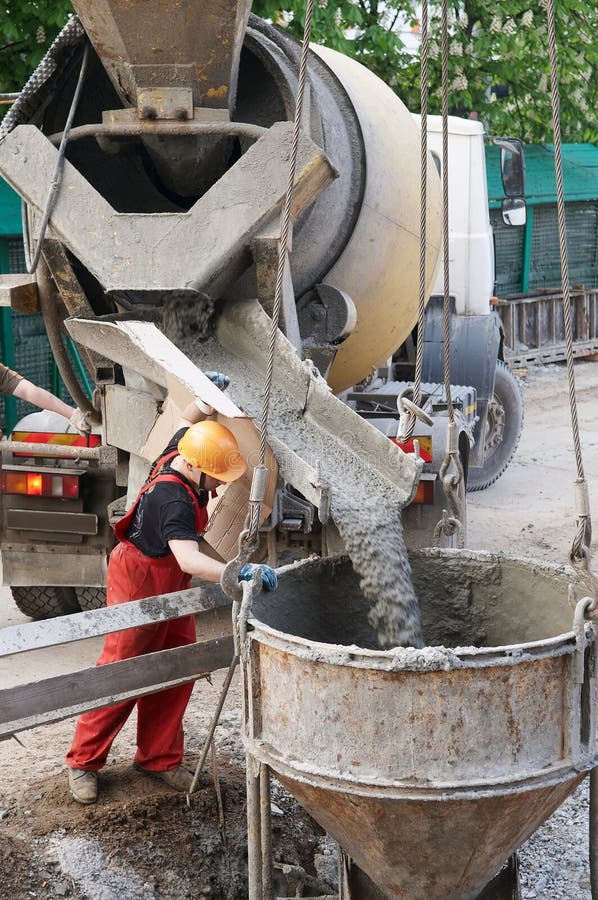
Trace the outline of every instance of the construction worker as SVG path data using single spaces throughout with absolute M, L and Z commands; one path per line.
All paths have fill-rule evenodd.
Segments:
M 91 426 L 87 421 L 85 415 L 80 409 L 71 407 L 50 392 L 33 384 L 18 373 L 0 363 L 0 395 L 11 395 L 44 409 L 60 414 L 70 421 L 71 425 L 81 434 L 88 434 L 91 430 Z
M 219 582 L 225 564 L 200 552 L 196 536 L 206 528 L 208 496 L 220 485 L 233 482 L 244 474 L 247 466 L 240 454 L 235 437 L 229 429 L 214 421 L 205 421 L 214 409 L 198 400 L 183 411 L 182 427 L 175 434 L 152 470 L 131 508 L 115 529 L 119 542 L 110 555 L 107 577 L 107 604 L 111 605 L 189 588 L 192 575 L 210 582 Z M 97 772 L 105 764 L 112 742 L 137 704 L 137 748 L 134 767 L 140 771 L 159 778 L 176 791 L 188 791 L 194 777 L 182 764 L 184 739 L 182 721 L 193 687 L 192 682 L 147 696 L 122 702 L 118 705 L 83 714 L 78 720 L 72 745 L 66 758 L 69 769 L 69 791 L 76 801 L 86 804 L 96 802 L 98 790 Z M 194 643 L 196 639 L 194 616 L 188 615 L 178 619 L 130 629 L 106 636 L 98 665 Z M 261 567 L 264 589 L 275 590 L 276 573 L 270 567 L 249 565 L 242 570 L 240 579 L 247 580 Z

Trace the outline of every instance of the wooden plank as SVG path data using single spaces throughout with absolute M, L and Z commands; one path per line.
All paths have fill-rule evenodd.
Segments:
M 86 711 L 113 705 L 119 702 L 153 693 L 196 679 L 202 675 L 229 666 L 234 652 L 232 635 L 142 656 L 103 666 L 87 669 L 0 691 L 0 740 L 20 731 L 72 717 Z
M 92 611 L 78 613 L 46 620 L 8 627 L 0 630 L 0 658 L 24 651 L 43 648 L 103 635 L 130 628 L 173 619 L 189 614 L 194 614 L 224 606 L 230 606 L 230 602 L 217 586 L 212 588 L 194 587 L 184 591 L 169 593 Z

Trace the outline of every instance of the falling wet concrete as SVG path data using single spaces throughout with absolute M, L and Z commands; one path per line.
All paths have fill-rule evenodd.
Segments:
M 396 486 L 378 474 L 365 458 L 350 450 L 350 435 L 343 441 L 305 416 L 296 399 L 276 387 L 272 392 L 268 423 L 268 435 L 276 437 L 313 468 L 318 464 L 323 481 L 330 487 L 331 513 L 360 579 L 361 590 L 370 603 L 369 618 L 381 650 L 398 646 L 419 648 L 423 646 L 419 609 L 411 578 L 401 520 L 402 498 Z M 247 359 L 240 359 L 222 346 L 213 336 L 206 339 L 191 322 L 195 313 L 184 305 L 169 313 L 170 325 L 163 330 L 200 369 L 224 371 L 231 379 L 230 393 L 236 404 L 259 422 L 261 416 L 264 375 L 251 368 Z
M 419 648 L 423 646 L 419 609 L 412 581 L 403 534 L 400 505 L 386 486 L 380 482 L 376 484 L 371 476 L 358 485 L 347 485 L 341 475 L 332 481 L 332 514 L 354 567 L 360 576 L 360 588 L 371 605 L 368 618 L 376 634 L 379 647 L 383 649 L 399 646 Z
M 179 344 L 181 340 L 190 333 L 198 340 L 206 340 L 213 329 L 215 308 L 215 303 L 210 297 L 193 292 L 194 299 L 190 296 L 191 292 L 182 290 L 169 292 L 165 297 L 162 304 L 162 329 L 175 344 Z

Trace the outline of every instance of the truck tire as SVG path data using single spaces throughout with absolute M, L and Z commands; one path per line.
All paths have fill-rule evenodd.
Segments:
M 522 387 L 520 379 L 516 377 L 505 363 L 499 360 L 496 369 L 494 395 L 489 405 L 485 441 L 486 452 L 484 466 L 480 469 L 470 467 L 467 487 L 467 491 L 477 491 L 485 489 L 496 481 L 504 472 L 513 458 L 520 439 L 524 417 Z
M 76 594 L 78 603 L 82 611 L 89 611 L 105 607 L 106 605 L 106 592 L 105 588 L 97 587 L 76 587 Z
M 17 586 L 10 588 L 15 604 L 22 613 L 34 619 L 45 619 L 80 612 L 79 606 L 74 588 L 61 586 Z

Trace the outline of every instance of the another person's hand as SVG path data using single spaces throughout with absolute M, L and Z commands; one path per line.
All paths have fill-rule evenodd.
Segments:
M 230 377 L 223 373 L 215 371 L 208 371 L 204 373 L 210 380 L 214 384 L 221 390 L 224 391 L 226 390 L 230 383 Z
M 91 424 L 87 421 L 86 414 L 81 410 L 77 408 L 73 412 L 70 418 L 70 423 L 81 435 L 86 436 L 91 432 Z
M 278 583 L 276 572 L 270 566 L 263 564 L 258 564 L 246 563 L 242 568 L 238 577 L 238 581 L 251 581 L 258 569 L 261 570 L 262 583 L 264 590 L 269 592 L 276 590 Z
M 209 371 L 204 373 L 216 387 L 223 391 L 230 385 L 230 377 L 222 373 L 215 371 Z M 212 416 L 215 411 L 214 407 L 199 398 L 195 398 L 195 403 L 200 412 L 207 417 Z

